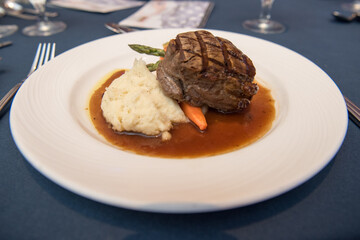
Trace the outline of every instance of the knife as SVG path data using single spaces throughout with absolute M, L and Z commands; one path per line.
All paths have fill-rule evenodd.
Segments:
M 131 28 L 124 26 L 120 25 L 116 23 L 115 23 L 110 22 L 105 24 L 105 27 L 112 31 L 116 33 L 126 33 L 136 31 L 136 29 Z
M 12 41 L 4 41 L 6 42 L 1 42 L 0 44 L 0 48 L 1 48 L 12 45 Z

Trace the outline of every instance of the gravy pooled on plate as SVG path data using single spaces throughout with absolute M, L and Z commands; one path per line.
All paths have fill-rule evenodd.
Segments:
M 156 157 L 173 158 L 191 158 L 209 156 L 220 154 L 236 150 L 246 146 L 254 142 L 264 136 L 271 128 L 276 115 L 275 102 L 271 94 L 271 91 L 260 84 L 258 92 L 253 98 L 249 107 L 237 113 L 224 114 L 211 109 L 206 114 L 206 119 L 208 123 L 208 128 L 203 132 L 198 131 L 191 123 L 186 123 L 176 124 L 170 132 L 173 137 L 168 141 L 162 141 L 161 137 L 150 137 L 138 134 L 121 133 L 114 131 L 104 118 L 101 108 L 101 100 L 106 88 L 111 84 L 113 80 L 124 74 L 125 70 L 118 70 L 108 77 L 102 85 L 92 93 L 89 103 L 89 114 L 94 125 L 97 130 L 107 141 L 123 150 L 133 152 L 137 154 Z

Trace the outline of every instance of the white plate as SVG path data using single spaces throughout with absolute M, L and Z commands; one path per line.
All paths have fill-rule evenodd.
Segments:
M 83 196 L 106 204 L 145 211 L 183 213 L 214 211 L 248 205 L 271 198 L 292 189 L 315 175 L 333 158 L 341 145 L 346 133 L 348 120 L 346 106 L 339 90 L 329 76 L 313 63 L 295 52 L 270 42 L 241 34 L 211 30 L 216 35 L 229 39 L 252 59 L 257 69 L 257 77 L 270 87 L 276 100 L 277 116 L 274 125 L 268 134 L 258 141 L 240 150 L 218 156 L 183 160 L 147 157 L 122 151 L 109 144 L 97 132 L 92 125 L 85 110 L 89 93 L 101 78 L 114 69 L 131 67 L 135 58 L 143 57 L 145 61 L 150 62 L 157 58 L 136 54 L 126 44 L 136 43 L 159 47 L 178 33 L 187 31 L 190 29 L 168 29 L 144 31 L 108 37 L 79 46 L 60 55 L 34 73 L 23 85 L 13 101 L 10 119 L 13 137 L 18 147 L 27 160 L 39 171 L 53 181 L 67 189 Z

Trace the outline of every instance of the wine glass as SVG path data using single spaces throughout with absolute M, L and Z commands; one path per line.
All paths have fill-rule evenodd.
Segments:
M 360 0 L 354 0 L 353 2 L 345 3 L 344 3 L 341 5 L 343 9 L 351 12 L 360 12 Z
M 22 32 L 26 35 L 29 36 L 49 36 L 63 31 L 66 29 L 66 25 L 64 22 L 58 21 L 49 21 L 48 17 L 45 14 L 46 7 L 45 6 L 47 1 L 45 0 L 29 0 L 29 1 L 38 12 L 39 17 L 39 21 L 34 25 L 29 26 L 24 28 Z
M 254 20 L 247 20 L 243 23 L 243 27 L 247 29 L 252 31 L 266 34 L 275 33 L 280 33 L 284 31 L 285 31 L 285 26 L 282 24 L 278 22 L 271 20 L 271 10 L 274 0 L 261 0 L 261 12 L 259 18 Z

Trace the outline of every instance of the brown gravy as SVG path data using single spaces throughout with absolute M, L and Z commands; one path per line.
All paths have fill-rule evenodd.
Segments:
M 89 106 L 89 112 L 93 123 L 98 132 L 106 138 L 109 142 L 123 150 L 134 152 L 143 155 L 159 157 L 182 158 L 190 158 L 215 155 L 235 150 L 241 148 L 254 142 L 266 134 L 270 129 L 276 113 L 273 99 L 270 90 L 260 85 L 258 93 L 253 97 L 250 107 L 240 113 L 228 114 L 223 114 L 213 110 L 209 110 L 206 115 L 208 126 L 207 130 L 203 133 L 199 132 L 191 123 L 181 124 L 175 125 L 171 131 L 172 137 L 170 141 L 162 141 L 160 137 L 148 137 L 137 135 L 120 134 L 113 131 L 102 115 L 101 104 L 102 97 L 106 87 L 110 85 L 112 81 L 123 74 L 125 70 L 120 70 L 113 73 L 99 88 L 95 90 L 90 99 Z

